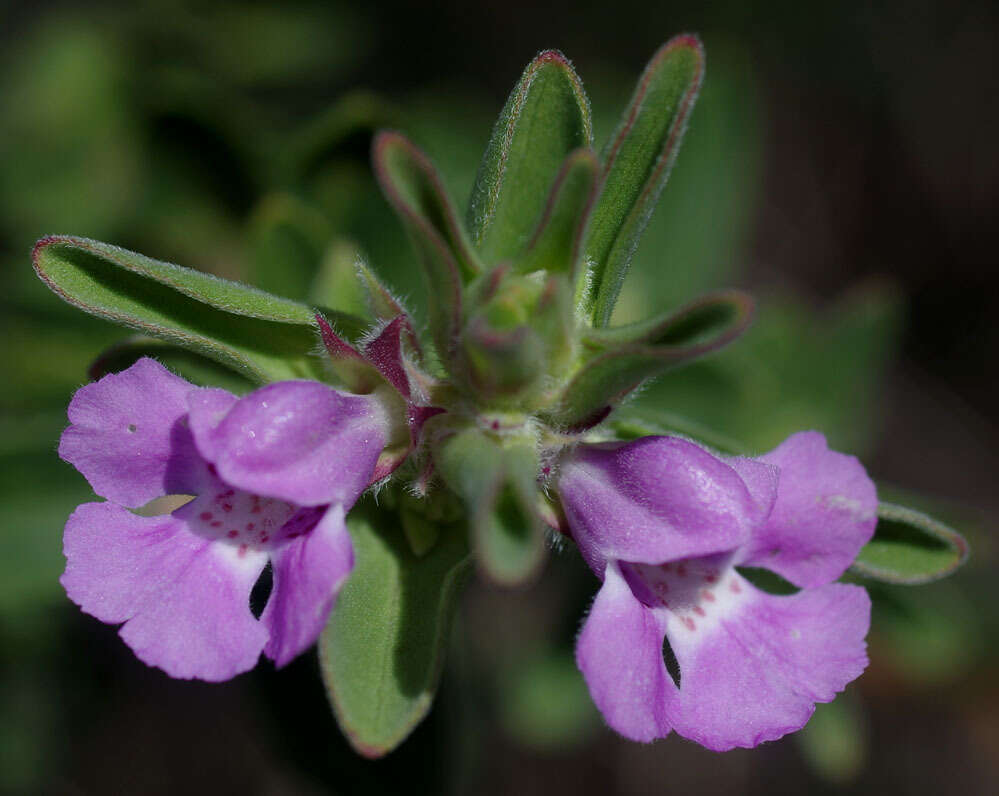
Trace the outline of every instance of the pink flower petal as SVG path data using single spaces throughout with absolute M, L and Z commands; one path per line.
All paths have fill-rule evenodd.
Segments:
M 804 590 L 791 596 L 776 596 L 760 592 L 733 571 L 719 590 L 719 599 L 704 616 L 668 614 L 667 636 L 678 663 L 681 677 L 679 689 L 670 683 L 665 708 L 668 721 L 678 733 L 718 752 L 737 747 L 752 747 L 801 728 L 811 716 L 816 702 L 828 702 L 867 666 L 865 638 L 870 623 L 870 601 L 865 590 L 854 585 L 832 584 Z M 739 584 L 740 594 L 732 594 L 731 583 Z
M 645 742 L 667 735 L 671 731 L 665 715 L 667 692 L 674 687 L 662 659 L 663 628 L 656 616 L 636 599 L 615 563 L 607 565 L 603 582 L 577 641 L 576 659 L 595 703 L 609 725 L 627 738 Z
M 386 442 L 388 422 L 377 398 L 344 394 L 318 382 L 290 381 L 270 384 L 237 401 L 225 415 L 220 414 L 218 396 L 206 391 L 191 396 L 190 406 L 191 426 L 199 452 L 216 467 L 223 481 L 247 492 L 280 498 L 306 507 L 337 503 L 350 507 L 368 484 L 376 462 Z
M 625 444 L 582 445 L 561 464 L 558 487 L 573 536 L 590 566 L 599 574 L 609 559 L 654 563 L 729 550 L 746 541 L 759 514 L 758 502 L 737 472 L 726 463 L 685 439 L 669 437 L 647 437 Z
M 315 642 L 325 625 L 340 589 L 353 567 L 354 557 L 352 545 L 344 520 L 344 509 L 340 504 L 330 507 L 316 526 L 272 554 L 274 584 L 271 596 L 260 619 L 270 632 L 270 638 L 264 651 L 279 667 L 285 665 Z
M 791 436 L 773 451 L 760 457 L 761 461 L 777 466 L 780 471 L 776 502 L 768 519 L 753 535 L 740 557 L 741 563 L 774 571 L 798 586 L 815 586 L 833 581 L 841 575 L 872 536 L 877 522 L 877 496 L 875 487 L 861 463 L 854 457 L 829 450 L 824 436 L 816 432 L 802 432 Z
M 187 411 L 187 395 L 195 388 L 150 358 L 142 358 L 122 373 L 110 374 L 77 390 L 67 411 L 71 423 L 60 439 L 59 454 L 85 476 L 97 494 L 122 505 L 137 507 L 166 494 L 195 494 L 206 472 L 183 419 Z
M 172 516 L 141 517 L 111 503 L 91 503 L 80 506 L 67 522 L 64 539 L 67 567 L 61 579 L 69 597 L 88 613 L 107 623 L 125 622 L 120 635 L 140 659 L 174 677 L 221 681 L 254 667 L 267 639 L 267 631 L 250 613 L 249 595 L 267 560 L 266 553 L 211 540 L 190 532 L 184 522 Z

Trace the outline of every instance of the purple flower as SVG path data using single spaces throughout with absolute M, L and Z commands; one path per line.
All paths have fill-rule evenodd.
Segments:
M 577 660 L 594 699 L 610 726 L 628 738 L 647 742 L 674 731 L 715 751 L 754 746 L 803 727 L 818 702 L 828 702 L 867 665 L 865 638 L 869 625 L 871 604 L 864 588 L 835 582 L 875 531 L 877 501 L 875 488 L 857 459 L 829 450 L 821 433 L 805 432 L 791 436 L 775 450 L 756 459 L 719 458 L 681 438 L 647 437 L 633 442 L 581 446 L 562 463 L 558 484 L 570 529 L 586 561 L 603 582 L 577 641 Z M 777 596 L 759 590 L 735 570 L 736 565 L 770 569 L 801 589 L 793 595 Z M 676 664 L 667 668 L 665 656 L 671 654 Z
M 60 440 L 59 455 L 76 467 L 107 502 L 81 504 L 68 519 L 63 540 L 67 565 L 61 581 L 71 599 L 88 613 L 107 623 L 124 623 L 119 634 L 140 659 L 176 677 L 221 681 L 254 667 L 261 650 L 281 667 L 315 641 L 353 564 L 353 551 L 343 517 L 367 486 L 389 435 L 390 417 L 375 396 L 343 394 L 319 382 L 293 381 L 270 384 L 240 399 L 223 390 L 195 387 L 150 359 L 141 359 L 125 371 L 80 388 L 69 405 L 70 424 Z M 259 620 L 250 612 L 250 593 L 269 560 L 273 571 L 273 591 Z M 195 497 L 168 515 L 141 516 L 129 510 L 169 494 Z

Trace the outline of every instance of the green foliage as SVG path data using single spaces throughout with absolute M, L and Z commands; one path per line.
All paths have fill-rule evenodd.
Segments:
M 646 67 L 617 131 L 604 152 L 604 183 L 592 217 L 586 244 L 586 256 L 592 270 L 586 305 L 592 308 L 594 326 L 607 326 L 639 239 L 644 231 L 674 162 L 703 76 L 704 54 L 699 40 L 687 35 L 674 38 L 661 48 Z
M 572 290 L 566 276 L 539 271 L 519 275 L 507 264 L 500 264 L 469 288 L 466 312 L 468 317 L 463 329 L 457 358 L 452 364 L 451 371 L 455 382 L 471 391 L 482 408 L 489 409 L 506 406 L 520 413 L 530 412 L 549 401 L 552 388 L 561 384 L 568 372 L 575 348 L 576 325 L 572 310 Z
M 808 723 L 795 738 L 806 760 L 820 777 L 831 785 L 845 786 L 852 782 L 858 777 L 867 761 L 869 750 L 869 737 L 862 710 L 850 690 L 845 694 L 839 695 L 834 702 L 816 705 L 816 709 Z
M 141 150 L 134 111 L 125 100 L 126 69 L 123 51 L 89 24 L 66 23 L 43 26 L 17 42 L 0 78 L 0 149 L 6 154 L 0 160 L 0 207 L 3 211 L 3 226 L 14 230 L 27 229 L 37 234 L 55 218 L 68 228 L 100 235 L 111 233 L 141 195 Z
M 847 294 L 822 313 L 812 311 L 803 301 L 785 295 L 762 300 L 752 330 L 725 351 L 668 373 L 650 386 L 620 413 L 622 417 L 636 414 L 653 421 L 663 413 L 710 430 L 712 439 L 736 441 L 740 452 L 752 454 L 771 449 L 793 432 L 807 428 L 823 430 L 833 448 L 863 455 L 869 447 L 880 424 L 877 410 L 884 369 L 898 338 L 901 316 L 899 297 L 885 285 L 866 285 Z
M 482 269 L 468 243 L 438 176 L 430 161 L 404 137 L 395 133 L 381 133 L 374 144 L 373 159 L 376 175 L 385 194 L 402 219 L 421 257 L 429 296 L 432 336 L 441 356 L 449 360 L 457 335 L 461 312 L 461 297 L 463 278 L 474 276 Z
M 587 331 L 583 336 L 585 362 L 565 388 L 551 418 L 557 424 L 569 427 L 584 427 L 599 421 L 637 386 L 670 368 L 700 357 L 729 343 L 743 332 L 751 320 L 753 303 L 745 294 L 732 291 L 706 296 L 673 313 L 629 326 Z
M 560 650 L 551 649 L 538 651 L 510 665 L 501 680 L 500 718 L 508 733 L 520 743 L 541 751 L 562 750 L 579 745 L 593 737 L 599 729 L 601 722 L 573 656 Z
M 467 545 L 462 524 L 441 525 L 437 543 L 420 557 L 413 553 L 397 516 L 367 500 L 358 505 L 347 519 L 356 558 L 355 568 L 338 597 L 336 605 L 319 643 L 322 673 L 337 721 L 356 750 L 367 757 L 381 757 L 399 744 L 428 713 L 438 684 L 455 601 L 467 569 Z
M 276 115 L 197 74 L 203 63 L 219 66 L 235 86 L 274 88 L 351 49 L 327 47 L 307 14 L 244 13 L 234 7 L 206 18 L 223 36 L 191 39 L 177 13 L 162 14 L 168 35 L 184 42 L 197 64 L 131 82 L 131 61 L 88 26 L 75 25 L 37 37 L 2 82 L 6 118 L 0 142 L 10 145 L 9 133 L 39 145 L 0 166 L 0 197 L 12 239 L 43 226 L 69 227 L 158 249 L 260 287 L 329 307 L 339 330 L 356 337 L 363 325 L 397 316 L 401 309 L 388 284 L 422 309 L 423 295 L 403 236 L 368 173 L 368 139 L 377 128 L 403 129 L 441 161 L 441 177 L 402 136 L 391 134 L 374 158 L 380 181 L 425 261 L 433 336 L 444 357 L 480 308 L 495 322 L 504 307 L 463 307 L 460 291 L 500 258 L 520 277 L 542 269 L 581 278 L 585 253 L 593 280 L 578 280 L 593 328 L 581 342 L 584 369 L 557 413 L 544 418 L 568 427 L 599 415 L 633 385 L 730 339 L 747 318 L 739 301 L 698 303 L 638 323 L 609 327 L 610 317 L 629 321 L 736 278 L 737 251 L 753 209 L 760 147 L 751 71 L 712 47 L 712 79 L 699 103 L 697 126 L 659 215 L 651 213 L 673 163 L 704 69 L 697 41 L 684 36 L 666 45 L 650 63 L 600 166 L 594 159 L 589 106 L 577 75 L 560 54 L 544 53 L 528 66 L 495 127 L 472 192 L 468 236 L 447 196 L 468 191 L 484 132 L 468 101 L 415 95 L 397 108 L 368 95 L 352 95 L 300 131 L 278 129 Z M 441 443 L 440 474 L 467 504 L 470 529 L 405 502 L 363 500 L 348 520 L 358 561 L 320 644 L 323 668 L 337 720 L 361 753 L 379 757 L 399 744 L 428 711 L 436 689 L 450 617 L 472 544 L 485 574 L 502 583 L 517 583 L 537 571 L 544 555 L 533 440 L 516 439 L 505 426 L 496 433 L 469 431 Z M 822 428 L 839 449 L 862 450 L 878 426 L 873 400 L 898 328 L 898 300 L 880 288 L 854 296 L 823 316 L 788 296 L 766 302 L 757 330 L 737 348 L 668 375 L 607 423 L 623 440 L 651 433 L 682 433 L 725 453 L 762 451 L 800 427 Z M 57 238 L 39 249 L 39 271 L 55 290 L 79 307 L 146 332 L 104 351 L 93 375 L 152 354 L 191 381 L 245 391 L 256 381 L 321 376 L 310 307 L 83 239 Z M 64 401 L 83 378 L 83 365 L 108 344 L 107 331 L 86 319 L 73 324 L 16 287 L 16 309 L 5 303 L 5 370 L 10 380 L 0 424 L 0 524 L 8 530 L 0 619 L 47 606 L 59 593 L 59 531 L 72 506 L 92 496 L 84 483 L 50 453 L 65 421 Z M 551 651 L 502 678 L 503 722 L 521 741 L 541 748 L 573 744 L 599 723 L 569 654 Z M 895 583 L 921 583 L 954 571 L 967 552 L 962 539 L 935 519 L 884 505 L 877 533 L 853 572 Z M 905 666 L 949 674 L 975 657 L 974 604 L 955 598 L 906 604 L 889 620 L 882 609 L 875 623 Z M 853 770 L 857 751 L 847 737 L 854 725 L 822 707 L 802 740 L 820 768 Z M 485 371 L 522 373 L 524 346 L 505 349 L 492 338 L 478 348 Z M 519 323 L 548 342 L 561 316 L 531 306 Z M 275 56 L 289 40 L 302 43 L 290 65 Z M 183 124 L 186 152 L 162 121 Z M 628 286 L 617 296 L 647 222 Z M 50 623 L 35 621 L 34 633 L 53 633 Z
M 942 686 L 959 682 L 981 663 L 983 653 L 994 656 L 997 631 L 994 613 L 983 608 L 991 605 L 990 599 L 994 592 L 994 575 L 985 571 L 977 585 L 966 576 L 960 579 L 939 581 L 917 589 L 870 583 L 868 587 L 873 603 L 872 630 L 870 641 L 870 655 L 909 687 L 929 688 L 937 699 Z
M 320 366 L 312 354 L 316 342 L 313 313 L 308 307 L 264 293 L 253 288 L 179 266 L 158 261 L 110 245 L 79 238 L 53 237 L 41 240 L 34 252 L 35 269 L 46 284 L 66 301 L 90 313 L 187 348 L 230 367 L 257 382 L 318 375 Z M 345 316 L 339 318 L 355 330 L 357 325 Z
M 257 206 L 250 218 L 248 231 L 250 258 L 248 273 L 249 281 L 261 289 L 302 300 L 309 298 L 309 289 L 328 242 L 333 237 L 329 222 L 320 210 L 291 194 L 275 193 L 264 198 Z
M 142 357 L 152 357 L 183 378 L 197 385 L 220 387 L 236 394 L 245 394 L 253 389 L 255 383 L 211 359 L 166 341 L 143 335 L 134 335 L 118 342 L 104 350 L 91 364 L 87 374 L 93 381 L 107 374 L 125 370 Z
M 547 195 L 569 153 L 592 144 L 592 127 L 589 104 L 580 80 L 566 58 L 558 51 L 547 51 L 540 54 L 528 65 L 508 99 L 496 123 L 482 159 L 469 204 L 468 223 L 474 242 L 487 264 L 521 255 L 541 217 Z
M 597 191 L 600 166 L 594 154 L 589 150 L 583 149 L 575 152 L 567 158 L 555 180 L 540 222 L 523 256 L 516 263 L 518 270 L 529 272 L 541 269 L 566 274 L 575 281 L 580 274 L 579 263 L 582 252 L 582 241 L 592 204 Z
M 952 573 L 968 559 L 969 551 L 967 543 L 961 535 L 939 521 L 919 511 L 890 503 L 880 503 L 878 510 L 878 522 L 874 537 L 861 551 L 851 568 L 852 572 L 863 577 L 896 584 L 919 585 L 943 578 Z
M 373 320 L 372 308 L 364 281 L 360 276 L 359 272 L 362 267 L 362 254 L 358 245 L 349 239 L 336 238 L 330 242 L 323 255 L 309 291 L 309 296 L 311 300 L 334 311 L 350 314 L 368 321 Z
M 486 575 L 498 582 L 511 585 L 522 582 L 537 573 L 545 553 L 543 527 L 537 508 L 538 495 L 535 480 L 538 469 L 537 454 L 531 439 L 495 439 L 474 428 L 465 428 L 439 441 L 434 452 L 435 461 L 445 481 L 463 500 L 470 519 L 476 561 Z

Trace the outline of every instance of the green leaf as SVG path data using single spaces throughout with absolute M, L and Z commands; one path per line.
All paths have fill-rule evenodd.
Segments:
M 470 200 L 468 222 L 474 241 L 487 264 L 520 255 L 542 215 L 546 198 L 566 157 L 574 150 L 592 145 L 592 130 L 589 103 L 580 80 L 566 57 L 553 50 L 541 53 L 529 64 L 508 99 L 496 123 L 482 160 Z
M 353 510 L 347 519 L 357 563 L 337 599 L 336 606 L 319 641 L 320 666 L 336 719 L 354 748 L 366 757 L 381 757 L 402 742 L 429 711 L 438 684 L 455 601 L 467 570 L 467 543 L 463 527 L 457 523 L 441 526 L 439 540 L 420 558 L 412 552 L 396 516 L 366 500 Z
M 290 141 L 286 142 L 283 158 L 285 171 L 298 181 L 306 181 L 312 179 L 333 161 L 350 154 L 357 145 L 359 140 L 364 142 L 364 152 L 367 148 L 367 143 L 377 130 L 402 126 L 404 120 L 401 110 L 377 95 L 362 91 L 356 91 L 342 97 L 325 111 L 298 131 Z
M 253 389 L 253 383 L 215 361 L 165 341 L 143 335 L 134 335 L 104 350 L 88 369 L 88 375 L 91 380 L 96 380 L 109 373 L 125 370 L 142 357 L 153 357 L 171 370 L 194 384 L 224 388 L 236 394 L 243 394 Z
M 686 437 L 722 453 L 737 455 L 745 455 L 747 451 L 745 445 L 691 418 L 662 410 L 629 405 L 614 415 L 613 419 L 608 422 L 619 439 L 630 440 L 648 436 L 652 434 Z
M 583 344 L 594 350 L 608 350 L 622 345 L 647 344 L 658 346 L 710 346 L 709 351 L 730 342 L 745 331 L 753 319 L 755 303 L 751 296 L 738 290 L 724 290 L 708 293 L 691 301 L 677 310 L 667 312 L 643 321 L 610 328 L 589 329 L 583 332 Z
M 590 330 L 584 336 L 584 345 L 590 349 L 589 357 L 565 389 L 550 417 L 553 422 L 569 428 L 586 427 L 597 423 L 638 386 L 668 369 L 701 357 L 730 343 L 745 331 L 752 319 L 753 301 L 737 290 L 704 296 L 677 311 L 649 321 L 606 330 Z
M 310 293 L 318 303 L 333 310 L 358 317 L 373 326 L 376 321 L 390 322 L 401 315 L 410 317 L 408 311 L 365 262 L 363 254 L 359 246 L 351 240 L 339 238 L 333 241 L 327 250 Z M 407 324 L 406 337 L 416 355 L 422 357 L 422 349 L 415 331 Z
M 569 650 L 557 649 L 541 649 L 527 654 L 523 659 L 514 661 L 500 679 L 500 718 L 507 731 L 518 743 L 542 751 L 554 752 L 580 746 L 592 738 L 601 726 L 600 717 L 573 656 Z
M 693 419 L 663 410 L 629 405 L 623 408 L 608 422 L 619 439 L 630 440 L 645 436 L 654 435 L 680 436 L 689 438 L 705 446 L 721 453 L 733 455 L 746 455 L 747 449 L 743 444 Z
M 84 311 L 175 344 L 220 362 L 256 382 L 315 376 L 321 372 L 320 362 L 313 354 L 316 342 L 314 314 L 308 307 L 235 282 L 160 261 L 104 243 L 81 238 L 55 236 L 40 240 L 33 251 L 34 268 L 42 280 L 61 298 Z M 361 321 L 342 314 L 336 317 L 342 327 L 359 331 Z
M 536 382 L 543 372 L 544 352 L 543 342 L 533 329 L 525 325 L 510 330 L 496 329 L 489 326 L 485 318 L 477 316 L 471 319 L 464 330 L 461 343 L 461 364 L 466 372 L 462 375 L 481 401 L 492 403 L 496 401 L 515 401 L 527 389 Z
M 872 599 L 872 633 L 869 640 L 871 656 L 892 680 L 904 684 L 907 690 L 920 689 L 938 695 L 944 689 L 966 683 L 972 672 L 994 656 L 994 621 L 992 612 L 982 608 L 990 605 L 995 589 L 983 581 L 978 588 L 968 588 L 967 578 L 935 582 L 918 589 L 892 588 L 875 582 L 867 587 Z
M 806 726 L 794 737 L 805 759 L 816 774 L 829 785 L 843 787 L 853 783 L 862 772 L 870 751 L 870 741 L 867 724 L 860 705 L 851 691 L 838 696 L 831 704 L 817 704 L 814 713 Z
M 648 386 L 627 408 L 667 409 L 743 443 L 749 451 L 770 450 L 792 433 L 803 428 L 821 428 L 834 449 L 851 451 L 860 456 L 870 445 L 871 433 L 884 425 L 878 410 L 882 375 L 898 337 L 900 308 L 897 293 L 882 286 L 866 286 L 834 301 L 822 314 L 813 313 L 801 299 L 763 297 L 751 333 L 743 336 L 738 345 L 674 371 Z
M 421 558 L 433 549 L 440 535 L 440 529 L 439 524 L 412 510 L 406 506 L 402 506 L 399 511 L 400 519 L 405 536 L 412 552 L 417 558 Z
M 937 580 L 953 573 L 967 560 L 970 551 L 967 542 L 959 533 L 931 517 L 913 509 L 889 503 L 880 503 L 878 510 L 878 524 L 873 538 L 861 551 L 851 568 L 853 574 L 894 584 L 919 585 Z
M 589 150 L 583 149 L 575 152 L 569 156 L 558 175 L 552 188 L 542 218 L 523 258 L 517 262 L 517 270 L 529 272 L 541 269 L 565 273 L 574 279 L 580 271 L 577 267 L 581 255 L 582 239 L 595 195 L 600 167 L 595 155 Z
M 269 291 L 279 291 L 283 294 L 304 299 L 319 267 L 322 256 L 332 233 L 328 221 L 319 210 L 291 194 L 279 193 L 265 197 L 251 215 L 248 232 L 251 252 L 249 278 L 254 285 Z
M 706 291 L 731 282 L 739 272 L 760 201 L 762 187 L 763 133 L 761 94 L 751 58 L 739 43 L 717 39 L 712 42 L 710 70 L 703 84 L 680 153 L 636 249 L 612 314 L 612 323 L 624 323 L 645 318 L 664 307 L 675 306 Z M 604 96 L 594 97 L 594 107 L 608 108 L 629 86 L 603 87 Z M 615 114 L 594 119 L 595 128 L 614 131 L 619 121 Z
M 359 258 L 356 262 L 357 275 L 364 288 L 371 312 L 376 319 L 383 321 L 390 321 L 402 314 L 409 317 L 408 311 L 399 299 L 390 291 L 363 259 Z M 413 344 L 417 349 L 419 348 L 413 336 Z
M 403 136 L 393 132 L 383 132 L 376 137 L 373 149 L 373 160 L 376 177 L 386 197 L 402 219 L 421 257 L 427 282 L 431 327 L 435 343 L 442 357 L 450 358 L 460 322 L 463 277 L 472 277 L 480 272 L 481 268 L 456 217 L 436 171 L 425 155 Z
M 486 575 L 499 583 L 511 585 L 523 582 L 537 573 L 544 559 L 544 527 L 537 509 L 538 495 L 536 483 L 538 460 L 532 441 L 515 439 L 498 441 L 473 428 L 469 427 L 444 439 L 435 450 L 434 461 L 448 485 L 462 498 L 470 516 L 477 563 Z
M 309 292 L 311 299 L 331 309 L 352 314 L 367 321 L 374 321 L 366 288 L 359 273 L 363 257 L 359 246 L 352 240 L 337 238 L 330 243 L 323 256 L 319 268 Z
M 586 247 L 586 257 L 593 270 L 587 298 L 593 310 L 594 326 L 607 326 L 632 257 L 671 170 L 702 80 L 704 65 L 703 47 L 695 36 L 683 35 L 672 39 L 653 56 L 640 79 L 619 127 L 604 153 L 604 185 L 591 219 Z

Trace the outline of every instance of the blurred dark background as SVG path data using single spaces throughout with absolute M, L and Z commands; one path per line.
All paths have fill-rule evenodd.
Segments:
M 577 793 L 999 793 L 999 608 L 995 543 L 999 312 L 999 10 L 988 2 L 663 3 L 438 4 L 139 0 L 135 2 L 5 2 L 0 7 L 0 329 L 3 333 L 0 414 L 0 793 Z M 55 232 L 94 237 L 300 298 L 321 289 L 324 263 L 360 252 L 421 312 L 421 284 L 404 236 L 371 182 L 366 154 L 372 130 L 386 125 L 404 130 L 432 155 L 458 203 L 465 203 L 493 120 L 523 67 L 540 48 L 559 47 L 573 60 L 592 98 L 598 148 L 610 133 L 642 66 L 664 40 L 684 30 L 700 32 L 708 51 L 706 82 L 674 174 L 640 250 L 617 317 L 626 321 L 719 285 L 748 287 L 762 299 L 759 321 L 747 338 L 718 357 L 660 381 L 640 399 L 763 451 L 798 428 L 821 428 L 835 446 L 862 455 L 883 493 L 925 506 L 967 532 L 975 554 L 956 578 L 926 587 L 877 589 L 869 671 L 798 734 L 758 749 L 716 755 L 675 737 L 647 747 L 617 739 L 600 723 L 571 660 L 572 637 L 597 585 L 571 549 L 554 553 L 538 584 L 512 593 L 475 582 L 463 596 L 438 705 L 410 740 L 383 762 L 354 757 L 330 717 L 313 652 L 279 673 L 267 664 L 221 687 L 173 681 L 139 663 L 111 629 L 79 613 L 60 589 L 62 523 L 90 489 L 54 452 L 67 401 L 96 354 L 124 333 L 64 306 L 32 276 L 28 254 L 35 238 Z

